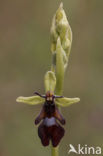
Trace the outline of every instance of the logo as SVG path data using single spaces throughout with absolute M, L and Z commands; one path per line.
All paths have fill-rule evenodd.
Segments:
M 89 155 L 93 154 L 98 155 L 102 153 L 102 151 L 101 147 L 97 146 L 99 147 L 88 147 L 87 145 L 81 146 L 79 143 L 76 149 L 71 143 L 69 146 L 70 147 L 68 153 L 68 154 L 72 153 L 79 154 L 86 154 L 84 155 L 89 154 L 87 155 L 91 154 Z

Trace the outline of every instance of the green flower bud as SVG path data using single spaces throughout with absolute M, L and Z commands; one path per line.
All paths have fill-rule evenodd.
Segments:
M 61 3 L 59 8 L 56 12 L 56 13 L 53 18 L 52 22 L 51 31 L 51 50 L 54 54 L 54 52 L 57 53 L 56 49 L 58 42 L 57 44 L 58 38 L 60 38 L 61 46 L 63 50 L 61 50 L 65 52 L 62 52 L 66 54 L 63 54 L 64 65 L 63 63 L 64 68 L 65 70 L 68 64 L 68 60 L 71 48 L 72 40 L 72 32 L 66 16 L 65 12 L 63 8 L 63 4 Z
M 62 48 L 60 39 L 59 37 L 57 41 L 56 54 L 56 78 L 57 82 L 56 87 L 56 94 L 61 95 L 62 95 L 63 84 L 64 80 L 64 69 L 63 54 L 63 48 Z

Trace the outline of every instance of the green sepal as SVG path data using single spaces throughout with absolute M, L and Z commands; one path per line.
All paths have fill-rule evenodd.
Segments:
M 76 103 L 80 101 L 80 98 L 70 98 L 62 97 L 64 98 L 59 98 L 55 99 L 55 103 L 59 106 L 66 107 L 72 104 Z
M 45 99 L 42 98 L 38 96 L 34 96 L 26 97 L 21 96 L 17 98 L 16 101 L 18 102 L 25 103 L 31 105 L 37 105 L 43 103 L 44 103 Z
M 54 92 L 56 84 L 56 80 L 55 73 L 51 71 L 48 71 L 45 75 L 44 81 L 45 87 L 45 91 L 48 92 L 46 91 L 50 91 Z

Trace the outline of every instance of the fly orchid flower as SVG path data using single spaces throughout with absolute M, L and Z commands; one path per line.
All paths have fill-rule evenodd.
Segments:
M 40 104 L 41 103 L 43 104 L 41 109 L 39 115 L 36 117 L 35 122 L 36 125 L 40 123 L 39 127 L 38 128 L 38 135 L 40 138 L 43 145 L 44 146 L 48 146 L 51 140 L 53 147 L 55 147 L 59 144 L 61 139 L 63 138 L 65 131 L 61 124 L 63 125 L 65 124 L 65 120 L 62 115 L 60 111 L 59 110 L 58 106 L 62 106 L 63 107 L 68 106 L 73 103 L 79 102 L 80 99 L 78 98 L 67 98 L 63 96 L 54 95 L 53 92 L 55 88 L 56 83 L 55 74 L 51 71 L 50 71 L 46 73 L 45 77 L 45 81 L 46 95 L 42 95 L 37 92 L 35 92 L 36 96 L 26 97 L 19 97 L 17 98 L 17 102 L 21 102 L 26 103 L 32 105 Z

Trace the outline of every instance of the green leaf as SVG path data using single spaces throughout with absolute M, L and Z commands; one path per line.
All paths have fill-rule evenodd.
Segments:
M 70 98 L 62 97 L 64 98 L 59 98 L 55 99 L 55 103 L 60 106 L 65 107 L 66 107 L 72 104 L 76 103 L 80 101 L 80 98 Z
M 37 105 L 43 103 L 44 103 L 45 99 L 42 98 L 38 96 L 25 97 L 21 96 L 17 98 L 16 101 L 19 102 L 25 103 L 31 105 Z
M 55 73 L 51 71 L 48 71 L 45 75 L 44 84 L 45 82 L 45 89 L 46 93 L 47 91 L 51 91 L 54 92 L 56 84 L 56 80 Z

